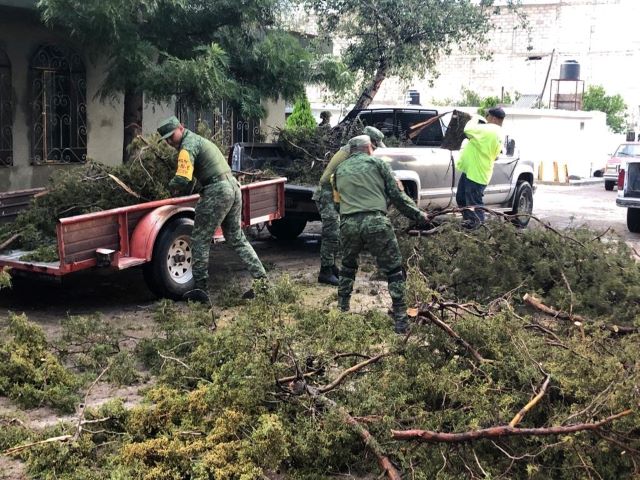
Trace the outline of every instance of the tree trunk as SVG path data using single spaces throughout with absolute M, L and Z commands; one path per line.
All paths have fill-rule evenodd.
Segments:
M 143 96 L 142 92 L 135 88 L 130 87 L 125 90 L 124 97 L 124 107 L 123 120 L 124 128 L 123 151 L 122 161 L 126 164 L 129 160 L 129 156 L 128 147 L 136 136 L 141 133 L 142 129 L 143 115 Z
M 367 108 L 372 102 L 387 74 L 388 66 L 385 59 L 380 59 L 374 78 L 371 81 L 360 96 L 354 106 L 353 110 L 358 110 Z

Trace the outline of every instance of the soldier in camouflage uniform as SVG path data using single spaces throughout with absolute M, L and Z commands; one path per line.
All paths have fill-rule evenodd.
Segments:
M 314 193 L 313 199 L 316 203 L 322 222 L 322 230 L 320 251 L 321 265 L 318 282 L 338 286 L 338 269 L 336 265 L 339 254 L 339 229 L 340 217 L 334 201 L 330 179 L 336 168 L 349 157 L 349 146 L 345 145 L 336 152 L 325 169 L 320 180 L 319 184 Z M 368 135 L 375 147 L 384 147 L 383 139 L 384 135 L 381 131 L 368 125 L 364 130 L 364 135 Z
M 364 249 L 375 257 L 378 267 L 387 277 L 389 292 L 392 299 L 392 310 L 395 323 L 394 330 L 398 333 L 405 333 L 408 329 L 405 294 L 405 279 L 402 267 L 402 258 L 393 228 L 387 216 L 387 206 L 389 201 L 400 210 L 403 215 L 415 221 L 426 220 L 427 214 L 419 210 L 411 199 L 399 189 L 390 167 L 384 160 L 371 156 L 373 149 L 369 136 L 364 135 L 352 138 L 349 142 L 352 155 L 338 166 L 334 174 L 333 183 L 339 197 L 341 221 L 340 226 L 340 237 L 342 249 L 342 267 L 340 273 L 338 292 L 339 307 L 344 311 L 349 311 L 350 298 L 358 266 L 358 256 Z
M 166 142 L 178 150 L 178 164 L 176 174 L 169 184 L 169 189 L 174 193 L 185 190 L 196 178 L 203 188 L 196 206 L 192 242 L 194 289 L 186 293 L 184 298 L 204 303 L 209 303 L 207 282 L 209 257 L 212 236 L 217 228 L 221 225 L 225 240 L 236 252 L 244 263 L 254 279 L 266 278 L 265 269 L 241 228 L 242 201 L 239 183 L 233 176 L 225 158 L 215 144 L 185 128 L 176 117 L 172 116 L 161 123 L 157 131 Z M 252 296 L 251 289 L 245 296 Z

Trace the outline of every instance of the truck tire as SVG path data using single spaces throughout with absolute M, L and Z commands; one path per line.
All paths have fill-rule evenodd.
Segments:
M 528 225 L 533 208 L 533 191 L 529 181 L 520 181 L 517 185 L 512 205 L 512 210 L 508 213 L 511 215 L 523 215 L 515 217 L 510 221 L 519 228 L 524 228 Z
M 294 217 L 290 218 L 285 217 L 281 219 L 273 221 L 267 228 L 271 235 L 279 240 L 288 241 L 296 239 L 304 230 L 308 221 L 303 218 L 298 218 Z
M 612 180 L 605 180 L 604 184 L 605 190 L 610 191 L 612 191 L 614 188 L 616 184 L 616 182 Z
M 628 230 L 633 233 L 640 233 L 640 208 L 627 208 L 627 222 Z
M 193 289 L 194 283 L 192 269 L 191 236 L 193 228 L 193 220 L 188 218 L 176 218 L 165 226 L 156 239 L 154 246 L 151 262 L 145 264 L 143 270 L 145 281 L 152 292 L 160 297 L 178 300 L 188 291 Z

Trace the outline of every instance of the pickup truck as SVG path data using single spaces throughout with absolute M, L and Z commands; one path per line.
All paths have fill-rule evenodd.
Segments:
M 397 178 L 401 181 L 407 194 L 412 197 L 421 209 L 441 209 L 455 205 L 455 195 L 460 173 L 454 166 L 459 153 L 440 148 L 447 127 L 439 120 L 421 131 L 411 142 L 412 146 L 400 148 L 379 148 L 374 154 L 388 161 Z M 514 223 L 523 228 L 527 226 L 533 207 L 534 179 L 534 162 L 521 159 L 513 148 L 504 148 L 505 154 L 501 154 L 496 161 L 493 175 L 485 192 L 485 206 L 515 215 Z M 308 221 L 320 220 L 315 204 L 311 198 L 316 186 L 292 185 L 285 185 L 285 217 L 273 223 L 268 229 L 276 238 L 289 239 L 297 237 L 304 229 Z M 389 137 L 403 138 L 411 126 L 437 116 L 437 110 L 404 107 L 361 110 L 356 117 L 364 125 L 372 125 L 381 130 Z M 260 169 L 264 163 L 274 166 L 280 165 L 284 168 L 292 159 L 288 158 L 277 144 L 240 143 L 234 146 L 231 156 L 232 170 L 243 170 Z
M 193 288 L 193 277 L 191 267 L 191 234 L 193 227 L 194 207 L 200 196 L 190 195 L 137 204 L 108 210 L 58 219 L 56 229 L 58 252 L 58 262 L 27 261 L 22 259 L 30 252 L 19 250 L 5 250 L 0 253 L 0 269 L 7 267 L 12 275 L 31 276 L 41 276 L 58 279 L 78 271 L 93 268 L 103 268 L 121 270 L 136 266 L 142 266 L 145 280 L 151 291 L 161 297 L 180 299 L 185 292 Z M 254 182 L 241 186 L 243 205 L 241 219 L 243 227 L 277 220 L 283 216 L 285 177 Z M 17 197 L 22 199 L 37 192 L 23 191 Z M 218 228 L 212 240 L 223 239 L 222 233 Z M 4 195 L 14 206 L 16 195 Z
M 635 233 L 640 233 L 640 157 L 626 158 L 620 166 L 618 174 L 618 194 L 616 200 L 616 205 L 627 208 L 627 226 L 629 231 Z
M 619 145 L 615 152 L 608 160 L 606 164 L 603 176 L 604 180 L 605 190 L 612 191 L 618 182 L 618 176 L 621 164 L 629 158 L 636 158 L 640 157 L 640 143 L 634 142 L 626 142 Z

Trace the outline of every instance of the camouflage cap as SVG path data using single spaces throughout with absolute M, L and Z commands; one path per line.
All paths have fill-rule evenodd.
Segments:
M 369 145 L 371 145 L 371 138 L 367 135 L 360 135 L 350 139 L 348 142 L 348 146 L 351 148 L 355 148 L 364 146 Z
M 374 127 L 370 126 L 366 126 L 363 131 L 363 134 L 369 136 L 372 140 L 377 141 L 381 141 L 385 136 L 380 130 Z
M 171 136 L 176 129 L 180 126 L 180 122 L 176 116 L 172 116 L 163 120 L 158 127 L 157 130 L 161 137 L 161 139 L 166 139 Z

